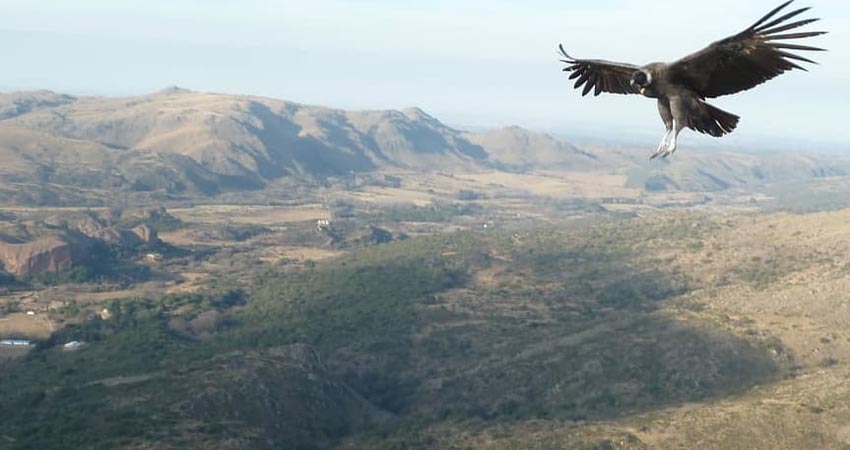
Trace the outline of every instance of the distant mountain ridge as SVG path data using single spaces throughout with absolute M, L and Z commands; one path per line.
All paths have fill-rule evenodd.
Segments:
M 12 181 L 69 185 L 84 188 L 122 188 L 138 191 L 194 192 L 211 195 L 228 189 L 258 189 L 269 181 L 289 175 L 330 175 L 393 168 L 420 170 L 440 170 L 462 168 L 487 168 L 513 164 L 517 158 L 503 145 L 486 134 L 481 136 L 450 128 L 417 107 L 398 111 L 346 111 L 258 97 L 200 93 L 178 88 L 170 88 L 147 96 L 122 98 L 76 97 L 45 91 L 0 94 L 0 157 L 6 162 L 0 176 Z M 547 159 L 560 158 L 572 165 L 592 164 L 596 157 L 560 143 L 548 136 L 514 128 L 508 132 L 516 142 L 544 142 Z
M 465 138 L 487 150 L 491 159 L 497 166 L 510 170 L 524 170 L 538 168 L 553 168 L 573 170 L 583 170 L 613 166 L 610 156 L 598 155 L 591 152 L 582 150 L 571 144 L 558 140 L 547 134 L 530 132 L 518 126 L 511 126 L 478 133 L 464 133 Z
M 417 107 L 400 110 L 349 111 L 252 96 L 204 93 L 173 87 L 145 96 L 116 98 L 72 96 L 45 91 L 0 94 L 0 202 L 33 205 L 99 205 L 114 198 L 115 193 L 140 193 L 158 196 L 209 196 L 231 191 L 260 189 L 285 176 L 317 179 L 344 174 L 391 170 L 418 171 L 465 171 L 469 170 L 599 172 L 627 174 L 626 186 L 651 191 L 715 191 L 815 178 L 850 175 L 850 157 L 789 152 L 754 154 L 683 149 L 667 161 L 646 161 L 649 149 L 580 148 L 551 136 L 514 126 L 480 132 L 463 131 L 446 125 Z

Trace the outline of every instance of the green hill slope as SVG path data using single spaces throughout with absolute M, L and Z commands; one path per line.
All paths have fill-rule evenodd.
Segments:
M 784 376 L 789 368 L 760 339 L 745 339 L 703 323 L 672 318 L 663 306 L 689 292 L 690 276 L 665 254 L 693 246 L 702 234 L 714 233 L 712 223 L 688 218 L 646 224 L 638 221 L 575 225 L 565 230 L 544 229 L 499 233 L 464 233 L 418 238 L 368 249 L 297 272 L 264 274 L 246 304 L 230 294 L 119 301 L 109 307 L 115 317 L 65 329 L 19 364 L 0 387 L 0 396 L 11 412 L 0 426 L 0 436 L 11 449 L 85 448 L 334 448 L 430 448 L 442 446 L 440 429 L 470 430 L 542 420 L 565 421 L 606 420 L 656 408 L 727 396 Z M 207 338 L 197 339 L 174 321 L 202 321 L 206 317 Z M 85 340 L 88 346 L 76 352 L 62 352 L 57 345 L 72 339 Z

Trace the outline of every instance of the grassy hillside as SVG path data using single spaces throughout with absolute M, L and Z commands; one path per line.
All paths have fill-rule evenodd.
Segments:
M 488 152 L 464 138 L 461 132 L 446 126 L 419 110 L 350 112 L 257 97 L 199 93 L 178 89 L 170 89 L 146 96 L 125 98 L 73 97 L 41 92 L 0 95 L 0 159 L 4 162 L 0 180 L 12 183 L 7 200 L 24 204 L 56 204 L 80 202 L 80 198 L 60 189 L 63 185 L 89 192 L 92 202 L 110 188 L 132 193 L 158 193 L 162 195 L 212 195 L 227 191 L 257 189 L 283 176 L 322 177 L 391 167 L 417 170 L 488 166 Z
M 519 127 L 513 126 L 480 133 L 466 133 L 465 138 L 485 148 L 496 165 L 507 170 L 524 170 L 545 168 L 547 169 L 586 170 L 615 167 L 619 161 L 613 155 L 602 152 L 594 153 L 582 150 L 570 144 L 556 139 L 546 134 L 532 132 Z
M 0 437 L 10 449 L 39 448 L 175 448 L 452 448 L 501 427 L 519 432 L 538 423 L 561 424 L 619 420 L 664 408 L 727 397 L 792 374 L 794 362 L 781 343 L 758 334 L 748 335 L 721 327 L 711 318 L 675 312 L 692 293 L 728 282 L 708 279 L 684 262 L 706 251 L 702 244 L 727 231 L 724 225 L 703 217 L 679 216 L 606 222 L 579 222 L 555 229 L 546 227 L 487 233 L 459 233 L 417 238 L 366 249 L 301 270 L 260 274 L 251 296 L 227 293 L 118 301 L 108 306 L 114 317 L 64 329 L 6 374 L 0 395 L 10 412 L 0 427 Z M 87 346 L 76 352 L 63 352 L 58 345 L 72 339 L 85 340 Z M 741 277 L 741 284 L 757 286 L 748 276 L 724 270 L 722 277 Z M 584 431 L 594 446 L 600 435 Z

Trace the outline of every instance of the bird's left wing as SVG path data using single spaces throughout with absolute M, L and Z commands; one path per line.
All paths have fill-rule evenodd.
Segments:
M 597 97 L 601 92 L 620 94 L 635 94 L 639 93 L 630 85 L 631 76 L 634 72 L 639 71 L 640 67 L 634 65 L 600 60 L 591 60 L 575 59 L 568 55 L 562 45 L 558 46 L 564 59 L 560 60 L 568 65 L 562 71 L 571 72 L 569 79 L 578 79 L 573 87 L 578 89 L 583 85 L 582 96 L 587 95 L 592 89 Z
M 710 98 L 731 94 L 750 89 L 792 69 L 807 70 L 793 61 L 815 62 L 789 51 L 823 51 L 823 49 L 787 42 L 793 40 L 826 34 L 820 31 L 785 33 L 786 31 L 807 25 L 819 19 L 800 20 L 789 23 L 785 22 L 810 8 L 798 9 L 774 19 L 772 18 L 794 0 L 789 0 L 773 10 L 749 28 L 737 34 L 716 42 L 702 50 L 670 64 L 668 73 L 670 81 L 690 87 L 701 96 Z

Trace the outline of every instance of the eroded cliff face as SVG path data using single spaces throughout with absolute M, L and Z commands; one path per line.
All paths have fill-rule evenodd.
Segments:
M 154 246 L 160 242 L 156 228 L 144 223 L 131 228 L 115 224 L 93 214 L 82 212 L 59 213 L 41 220 L 12 221 L 7 228 L 0 230 L 0 261 L 3 270 L 21 277 L 37 273 L 65 271 L 93 257 L 91 253 L 98 243 L 128 249 L 136 249 L 144 245 Z M 164 214 L 164 210 L 156 210 L 156 214 Z
M 3 263 L 5 270 L 18 276 L 26 276 L 33 273 L 56 272 L 70 269 L 74 264 L 76 255 L 80 253 L 82 249 L 75 249 L 75 244 L 60 237 L 47 237 L 36 241 L 18 244 L 0 242 L 0 259 Z

